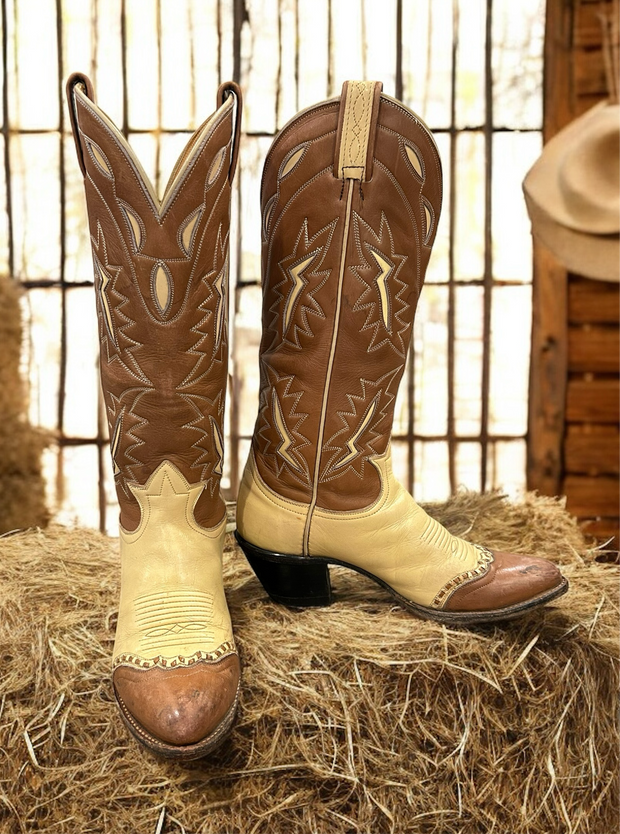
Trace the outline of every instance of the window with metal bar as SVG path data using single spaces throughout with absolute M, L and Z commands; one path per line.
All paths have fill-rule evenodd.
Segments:
M 63 88 L 68 73 L 79 68 L 93 79 L 99 104 L 123 130 L 158 188 L 164 182 L 189 134 L 213 111 L 219 81 L 234 77 L 244 88 L 245 106 L 240 166 L 235 185 L 231 253 L 231 372 L 227 413 L 226 495 L 233 500 L 248 449 L 257 407 L 260 324 L 260 242 L 259 189 L 263 161 L 274 134 L 300 109 L 338 93 L 345 78 L 375 78 L 425 120 L 436 136 L 444 166 L 445 201 L 438 236 L 418 310 L 412 350 L 396 408 L 393 449 L 396 473 L 419 500 L 442 499 L 459 487 L 516 491 L 524 487 L 531 310 L 531 243 L 520 183 L 541 148 L 544 3 L 540 0 L 512 3 L 507 0 L 245 0 L 2 0 L 2 113 L 0 191 L 0 267 L 22 283 L 29 337 L 24 349 L 24 371 L 29 384 L 31 420 L 53 432 L 53 441 L 44 457 L 50 504 L 57 520 L 116 530 L 115 496 L 97 373 L 97 343 L 90 246 L 81 179 L 70 133 Z

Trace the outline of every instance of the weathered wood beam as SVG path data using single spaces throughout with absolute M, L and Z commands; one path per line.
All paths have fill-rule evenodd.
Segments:
M 533 301 L 533 317 L 528 425 L 527 474 L 527 487 L 552 496 L 561 490 L 563 470 L 562 447 L 565 416 L 567 361 L 567 272 L 548 251 L 534 240 Z M 571 121 L 574 113 L 574 92 L 571 59 L 575 3 L 571 0 L 547 0 L 544 55 L 543 96 L 543 138 L 545 143 Z

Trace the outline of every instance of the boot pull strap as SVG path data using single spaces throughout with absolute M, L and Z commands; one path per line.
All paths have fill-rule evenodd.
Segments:
M 79 138 L 79 130 L 75 102 L 74 91 L 76 87 L 80 86 L 90 100 L 95 101 L 94 89 L 90 79 L 82 73 L 77 72 L 70 75 L 66 84 L 66 92 L 71 125 L 77 153 L 78 161 L 81 170 L 84 177 L 86 176 L 86 169 L 83 154 L 83 150 Z
M 346 81 L 343 85 L 340 101 L 339 118 L 334 160 L 334 176 L 338 179 L 353 179 L 366 182 L 372 177 L 372 166 L 379 105 L 382 88 L 382 82 Z
M 217 107 L 221 107 L 224 102 L 230 95 L 234 96 L 236 103 L 235 121 L 233 131 L 231 158 L 228 179 L 231 184 L 235 174 L 239 153 L 243 99 L 242 93 L 238 84 L 232 81 L 221 83 L 217 93 Z

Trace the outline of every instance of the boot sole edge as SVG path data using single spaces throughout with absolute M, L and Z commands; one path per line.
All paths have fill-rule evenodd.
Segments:
M 490 623 L 513 619 L 532 609 L 548 603 L 565 594 L 569 588 L 569 581 L 563 577 L 560 584 L 526 601 L 501 608 L 482 611 L 449 611 L 431 608 L 408 600 L 393 589 L 387 582 L 360 567 L 335 558 L 314 556 L 306 557 L 267 551 L 248 542 L 235 530 L 235 537 L 262 585 L 262 580 L 253 563 L 258 561 L 289 565 L 304 568 L 310 567 L 309 560 L 315 565 L 324 565 L 326 571 L 330 564 L 345 567 L 369 578 L 385 589 L 406 609 L 421 619 L 429 620 L 448 625 L 462 625 Z M 292 608 L 328 606 L 333 600 L 328 580 L 328 592 L 316 595 L 311 601 L 304 601 L 304 597 L 297 597 L 297 606 L 291 597 L 287 597 L 271 592 L 263 585 L 270 598 L 275 602 Z

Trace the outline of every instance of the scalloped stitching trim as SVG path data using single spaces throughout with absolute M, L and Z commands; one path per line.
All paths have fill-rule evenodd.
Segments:
M 430 607 L 435 608 L 440 608 L 446 601 L 449 596 L 460 586 L 468 582 L 481 577 L 488 571 L 489 567 L 493 560 L 493 555 L 491 551 L 486 548 L 479 545 L 473 545 L 479 550 L 480 554 L 477 566 L 470 570 L 460 574 L 452 579 L 442 587 L 433 600 Z
M 235 641 L 227 641 L 213 651 L 209 652 L 199 650 L 190 656 L 167 657 L 159 655 L 151 659 L 146 659 L 140 656 L 129 653 L 125 653 L 116 657 L 113 664 L 114 668 L 121 665 L 133 666 L 142 669 L 148 669 L 158 667 L 166 669 L 189 667 L 201 661 L 213 662 L 219 660 L 225 656 L 236 653 Z

